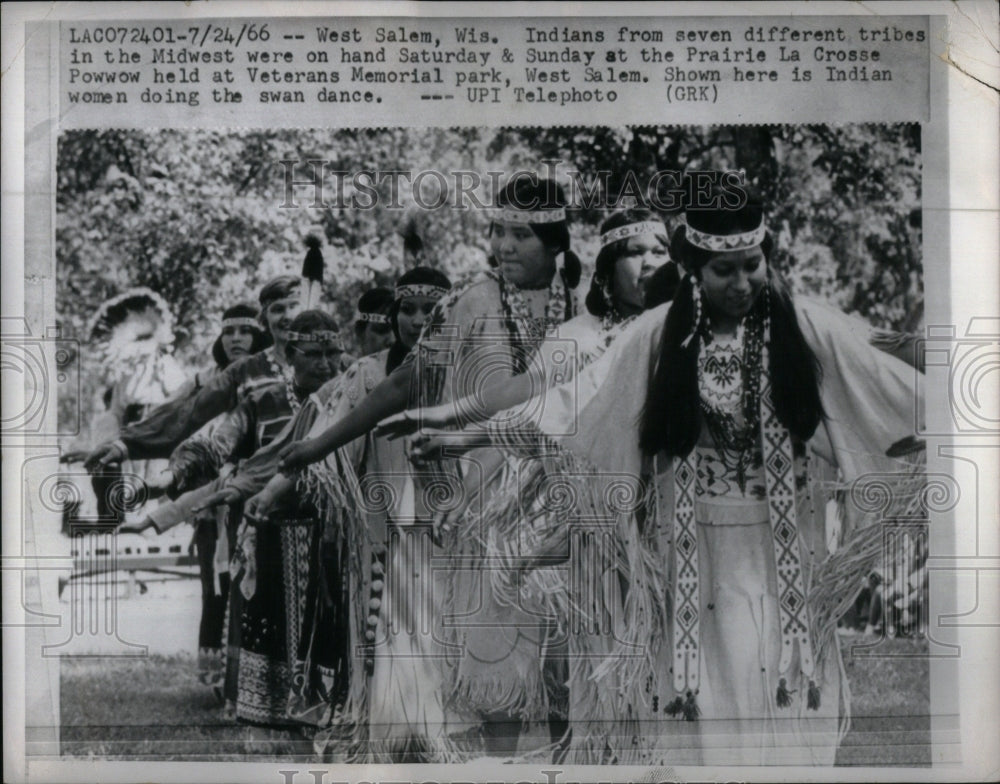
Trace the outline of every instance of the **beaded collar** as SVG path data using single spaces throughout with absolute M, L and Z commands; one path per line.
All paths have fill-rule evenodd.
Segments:
M 298 412 L 301 406 L 301 400 L 295 391 L 294 378 L 294 370 L 289 363 L 281 367 L 277 361 L 275 347 L 271 346 L 264 351 L 267 358 L 270 371 L 273 377 L 282 381 L 284 385 L 287 400 L 294 415 Z
M 545 337 L 546 330 L 567 321 L 567 303 L 566 290 L 561 275 L 557 272 L 553 277 L 549 287 L 544 317 L 537 318 L 532 315 L 522 292 L 517 286 L 506 280 L 498 272 L 489 271 L 499 284 L 502 312 L 515 349 L 515 364 L 519 364 L 524 350 L 532 348 Z
M 760 380 L 764 334 L 764 326 L 761 319 L 751 315 L 741 321 L 734 336 L 729 339 L 714 338 L 703 342 L 698 353 L 698 379 L 701 408 L 705 423 L 727 468 L 735 473 L 741 492 L 745 489 L 747 472 L 751 465 L 757 445 L 759 425 Z

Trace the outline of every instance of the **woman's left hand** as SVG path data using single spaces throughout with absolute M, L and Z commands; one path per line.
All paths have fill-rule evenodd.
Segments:
M 204 499 L 196 506 L 191 510 L 195 513 L 212 509 L 217 506 L 224 504 L 230 505 L 237 503 L 240 499 L 240 493 L 232 488 L 223 488 L 213 493 Z
M 282 449 L 279 454 L 279 471 L 294 471 L 318 461 L 322 456 L 316 451 L 315 439 L 307 439 L 301 441 L 293 442 Z
M 464 453 L 476 447 L 481 439 L 477 434 L 434 429 L 430 430 L 424 429 L 410 440 L 409 455 L 411 462 L 418 467 L 423 467 L 429 462 L 441 459 L 446 456 L 453 456 Z
M 413 434 L 419 430 L 424 431 L 449 427 L 454 424 L 457 418 L 454 414 L 454 405 L 439 405 L 425 408 L 409 409 L 389 417 L 380 422 L 375 431 L 375 436 L 393 439 Z

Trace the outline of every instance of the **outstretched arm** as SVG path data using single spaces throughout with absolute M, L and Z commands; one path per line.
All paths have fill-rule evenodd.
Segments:
M 376 435 L 392 438 L 408 435 L 425 428 L 449 428 L 486 420 L 498 413 L 530 400 L 546 388 L 544 370 L 534 362 L 529 370 L 519 375 L 496 378 L 474 396 L 467 396 L 436 406 L 406 410 L 385 419 L 379 423 Z
M 104 442 L 92 451 L 85 462 L 87 470 L 92 471 L 109 462 L 126 458 L 139 459 L 168 458 L 173 450 L 185 439 L 215 417 L 235 407 L 237 403 L 237 390 L 259 361 L 253 356 L 236 363 L 211 379 L 197 393 L 171 400 L 157 407 L 142 421 L 123 427 L 117 440 Z
M 380 383 L 350 412 L 316 437 L 288 445 L 280 452 L 279 467 L 281 471 L 292 471 L 321 460 L 334 451 L 369 432 L 383 419 L 404 409 L 407 404 L 414 367 L 413 363 L 404 363 Z

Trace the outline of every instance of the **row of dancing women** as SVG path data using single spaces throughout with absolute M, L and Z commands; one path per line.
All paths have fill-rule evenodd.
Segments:
M 317 751 L 334 761 L 452 761 L 486 755 L 580 763 L 739 764 L 831 764 L 850 717 L 850 692 L 836 640 L 836 622 L 881 554 L 868 519 L 845 514 L 836 550 L 828 546 L 825 499 L 815 477 L 832 475 L 847 483 L 867 472 L 912 472 L 892 453 L 913 434 L 916 387 L 922 380 L 904 341 L 887 341 L 866 323 L 810 298 L 793 297 L 777 269 L 762 203 L 750 189 L 688 213 L 670 237 L 661 218 L 642 208 L 615 212 L 600 227 L 601 246 L 586 297 L 577 296 L 582 267 L 570 244 L 565 195 L 553 181 L 522 176 L 504 186 L 490 224 L 490 259 L 481 272 L 455 286 L 435 268 L 411 268 L 388 290 L 363 296 L 355 328 L 362 357 L 350 358 L 333 318 L 319 310 L 301 311 L 298 278 L 273 279 L 260 291 L 260 317 L 227 312 L 222 329 L 267 330 L 274 345 L 236 360 L 92 451 L 86 462 L 93 471 L 113 462 L 169 456 L 174 498 L 137 526 L 164 529 L 183 520 L 212 520 L 228 567 L 220 690 L 255 738 L 311 737 Z

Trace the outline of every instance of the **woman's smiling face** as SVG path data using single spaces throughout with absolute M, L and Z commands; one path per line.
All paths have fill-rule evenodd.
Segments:
M 767 280 L 767 265 L 763 250 L 758 246 L 744 250 L 715 253 L 700 269 L 699 274 L 701 285 L 710 314 L 717 320 L 739 321 L 750 311 Z

